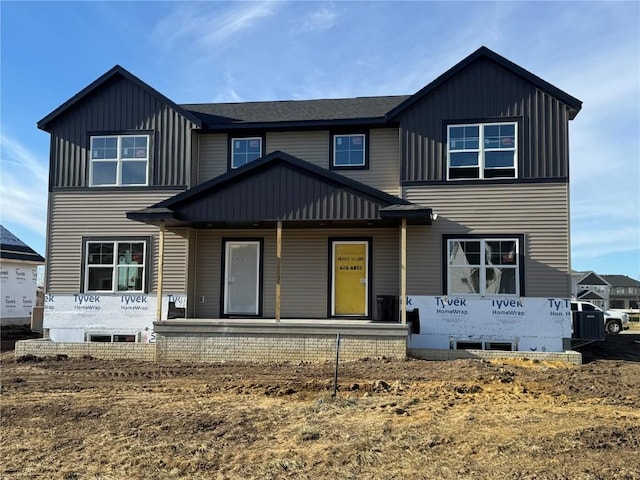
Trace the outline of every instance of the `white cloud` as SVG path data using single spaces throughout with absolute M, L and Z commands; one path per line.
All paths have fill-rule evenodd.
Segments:
M 0 137 L 1 154 L 0 165 L 1 176 L 0 189 L 0 198 L 2 222 L 10 222 L 24 226 L 43 237 L 46 228 L 46 211 L 48 176 L 48 168 L 40 162 L 34 154 L 16 140 L 2 133 Z
M 216 86 L 215 93 L 209 102 L 216 103 L 243 102 L 244 98 L 236 91 L 235 85 L 237 85 L 237 82 L 231 72 L 226 71 L 223 76 L 225 81 L 218 80 L 218 84 Z
M 320 31 L 331 29 L 335 24 L 337 17 L 337 13 L 332 5 L 324 5 L 320 8 L 310 13 L 303 18 L 299 26 L 295 30 L 296 33 L 300 33 Z
M 276 14 L 278 2 L 267 2 L 244 2 L 232 3 L 233 7 L 226 10 L 222 9 L 225 4 L 214 2 L 178 3 L 173 11 L 156 24 L 151 34 L 152 38 L 162 44 L 166 50 L 178 50 L 189 47 L 188 53 L 194 53 L 190 50 L 194 44 L 202 54 L 220 50 L 236 41 L 237 37 L 243 32 L 248 30 L 261 19 Z

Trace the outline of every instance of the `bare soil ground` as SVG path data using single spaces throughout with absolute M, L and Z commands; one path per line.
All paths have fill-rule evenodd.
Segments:
M 0 355 L 1 391 L 0 478 L 7 479 L 400 479 L 640 479 L 640 335 L 633 333 L 608 338 L 608 342 L 582 347 L 587 363 L 579 367 L 532 361 L 451 361 L 447 362 L 370 360 L 340 364 L 338 397 L 332 398 L 333 365 L 285 363 L 259 365 L 237 364 L 160 364 L 90 359 L 40 358 L 15 359 L 12 351 Z

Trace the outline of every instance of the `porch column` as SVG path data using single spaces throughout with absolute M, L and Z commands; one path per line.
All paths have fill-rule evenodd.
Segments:
M 159 246 L 157 270 L 157 305 L 156 320 L 159 321 L 162 319 L 162 303 L 163 281 L 163 274 L 164 252 L 164 240 L 165 226 L 164 222 L 160 222 L 159 239 Z
M 275 318 L 276 322 L 280 322 L 281 310 L 281 257 L 282 235 L 282 221 L 278 219 L 277 223 L 276 250 L 276 288 L 275 311 Z
M 406 315 L 406 246 L 406 234 L 407 220 L 403 217 L 401 225 L 401 247 L 400 284 L 400 294 L 401 316 L 401 323 L 405 325 L 407 320 Z

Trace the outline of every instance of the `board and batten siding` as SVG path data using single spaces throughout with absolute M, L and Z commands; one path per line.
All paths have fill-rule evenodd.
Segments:
M 114 192 L 51 192 L 50 197 L 50 217 L 46 274 L 47 280 L 47 293 L 76 293 L 82 290 L 81 279 L 83 237 L 104 237 L 151 236 L 151 253 L 148 264 L 151 269 L 149 293 L 154 293 L 157 287 L 158 227 L 126 219 L 126 212 L 145 208 L 180 191 L 141 192 L 129 192 L 125 194 Z M 167 293 L 185 293 L 187 273 L 187 251 L 188 245 L 186 229 L 174 229 L 165 233 L 163 291 Z
M 51 126 L 51 162 L 50 187 L 83 187 L 88 185 L 88 178 L 90 155 L 90 134 L 111 132 L 152 131 L 150 155 L 150 186 L 186 186 L 190 180 L 191 133 L 195 125 L 152 94 L 134 83 L 122 77 L 115 77 L 105 85 L 55 120 Z
M 519 117 L 519 179 L 553 178 L 568 178 L 569 164 L 568 121 L 569 117 L 568 106 L 537 88 L 533 84 L 510 72 L 489 59 L 483 59 L 470 65 L 424 98 L 407 108 L 399 117 L 403 152 L 402 181 L 439 181 L 445 179 L 446 153 L 446 122 L 483 120 L 490 119 L 497 120 L 501 117 Z
M 536 183 L 532 184 L 491 185 L 470 185 L 464 189 L 459 186 L 404 187 L 405 198 L 410 201 L 430 207 L 439 216 L 430 227 L 409 226 L 407 237 L 407 278 L 409 295 L 443 295 L 442 277 L 443 259 L 446 255 L 442 243 L 442 236 L 454 234 L 524 234 L 525 274 L 525 295 L 535 297 L 550 296 L 567 298 L 571 294 L 569 238 L 569 192 L 567 183 Z
M 287 229 L 285 224 L 282 237 L 282 259 L 281 314 L 283 318 L 326 318 L 329 298 L 329 237 L 341 238 L 372 237 L 373 270 L 370 275 L 374 283 L 373 296 L 370 302 L 371 313 L 375 315 L 376 304 L 375 295 L 397 295 L 399 288 L 399 229 L 387 229 L 362 230 L 354 229 Z M 276 246 L 276 230 L 262 230 L 198 230 L 196 245 L 198 259 L 195 268 L 195 317 L 200 318 L 218 318 L 221 311 L 221 297 L 223 254 L 223 238 L 264 238 L 263 280 L 263 317 L 273 318 L 275 314 Z

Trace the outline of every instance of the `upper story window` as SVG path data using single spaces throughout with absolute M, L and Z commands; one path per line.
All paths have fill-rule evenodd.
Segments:
M 447 239 L 448 260 L 447 281 L 447 295 L 475 295 L 482 296 L 489 295 L 512 296 L 519 296 L 521 291 L 520 279 L 521 275 L 520 254 L 520 241 L 516 238 L 477 239 L 473 238 Z
M 85 256 L 83 284 L 85 292 L 145 292 L 145 285 L 148 241 L 144 240 L 130 239 L 132 240 L 116 241 L 109 240 L 101 241 L 87 241 L 85 245 L 86 258 Z
M 238 168 L 259 158 L 262 156 L 262 137 L 248 137 L 246 138 L 233 138 L 231 141 L 232 146 L 231 163 L 231 168 L 233 169 Z
M 109 135 L 105 136 L 92 136 L 91 138 L 90 186 L 143 186 L 148 184 L 149 144 L 149 135 Z
M 629 287 L 628 290 L 629 294 L 636 294 L 637 290 L 636 287 Z
M 332 149 L 333 159 L 332 166 L 335 168 L 343 168 L 366 167 L 367 163 L 366 138 L 366 134 L 335 134 L 333 137 L 333 151 Z
M 619 294 L 624 294 L 624 289 L 625 291 L 624 287 L 617 287 L 616 289 L 616 293 Z
M 517 122 L 506 122 L 504 123 L 487 123 L 456 125 L 447 125 L 447 180 L 476 179 L 517 178 Z

